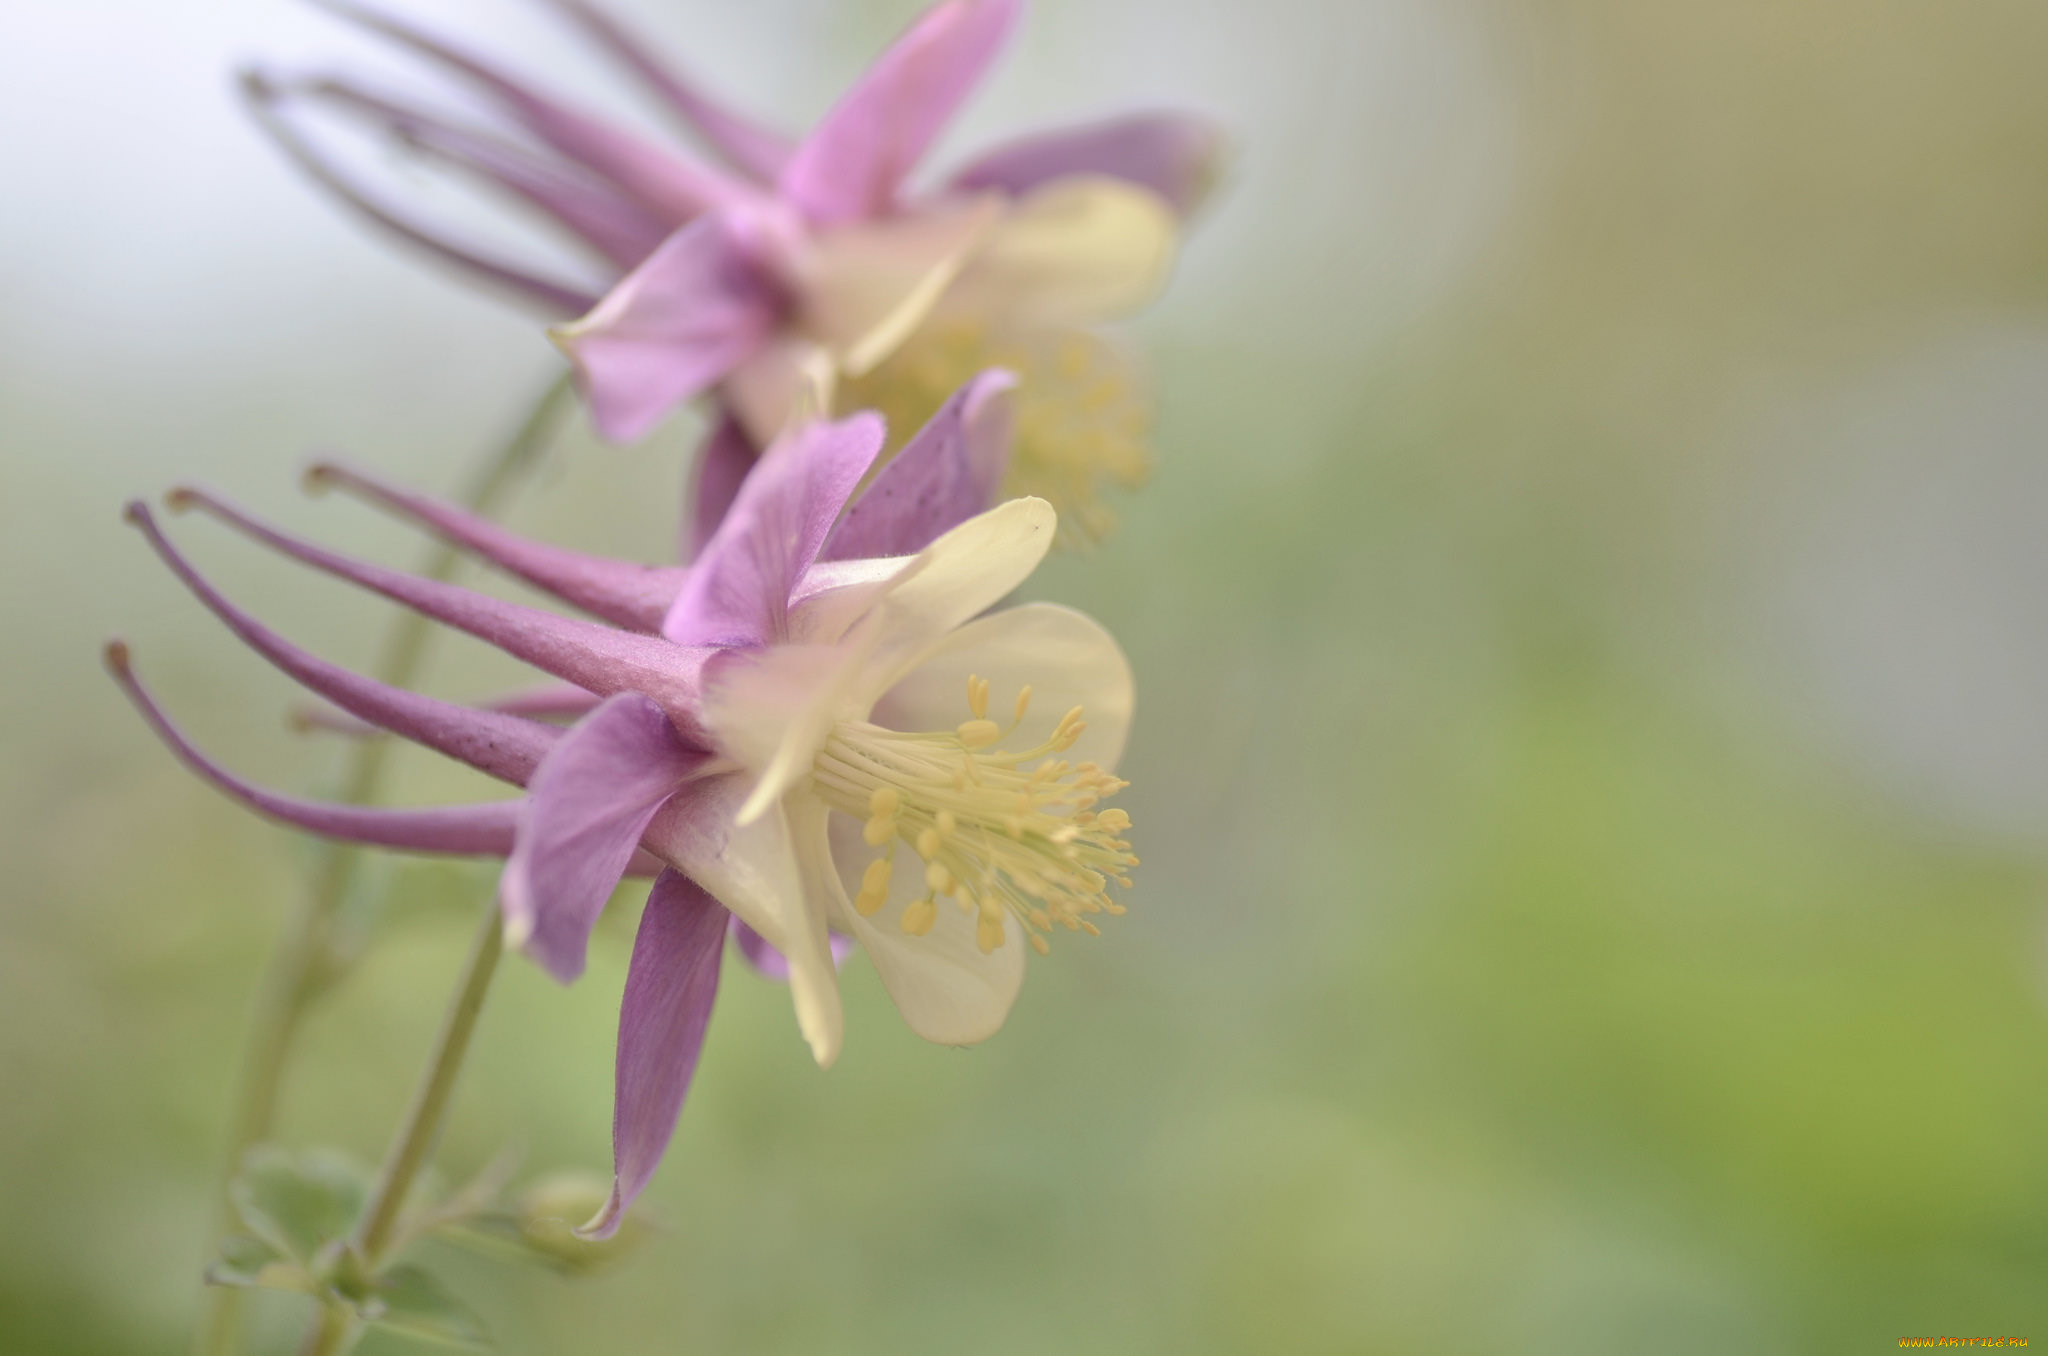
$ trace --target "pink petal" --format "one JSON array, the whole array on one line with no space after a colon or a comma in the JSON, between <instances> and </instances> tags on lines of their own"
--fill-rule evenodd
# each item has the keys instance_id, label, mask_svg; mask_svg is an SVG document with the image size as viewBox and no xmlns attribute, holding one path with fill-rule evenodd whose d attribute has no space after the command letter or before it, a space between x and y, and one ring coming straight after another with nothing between
<instances>
[{"instance_id":1,"label":"pink petal","mask_svg":"<svg viewBox=\"0 0 2048 1356\"><path fill-rule=\"evenodd\" d=\"M597 1216L578 1231L588 1237L609 1238L654 1173L671 1140L697 1065L716 996L727 913L711 896L675 870L665 871L656 879L641 919L622 999L616 1064L613 1139L615 1178L610 1198Z\"/></svg>"},{"instance_id":2,"label":"pink petal","mask_svg":"<svg viewBox=\"0 0 2048 1356\"><path fill-rule=\"evenodd\" d=\"M657 60L644 42L599 7L581 0L552 0L556 7L569 16L638 76L644 84L686 120L727 162L763 183L773 183L789 159L794 146L789 138L762 126L701 92L667 65Z\"/></svg>"},{"instance_id":3,"label":"pink petal","mask_svg":"<svg viewBox=\"0 0 2048 1356\"><path fill-rule=\"evenodd\" d=\"M660 705L637 693L624 693L610 698L571 728L542 761L532 779L499 893L508 933L557 980L567 983L582 973L590 931L633 856L649 821L708 756L679 739Z\"/></svg>"},{"instance_id":4,"label":"pink petal","mask_svg":"<svg viewBox=\"0 0 2048 1356\"><path fill-rule=\"evenodd\" d=\"M755 233L739 214L717 213L677 231L581 319L550 332L575 367L578 381L599 431L612 441L629 442L643 435L676 406L713 385L766 343L779 321L784 302L755 252Z\"/></svg>"},{"instance_id":5,"label":"pink petal","mask_svg":"<svg viewBox=\"0 0 2048 1356\"><path fill-rule=\"evenodd\" d=\"M799 1028L820 1065L830 1067L843 1041L844 1011L835 977L832 945L823 902L807 891L788 817L779 805L743 826L735 818L755 779L749 773L733 771L697 777L661 807L643 839L650 850L698 883L737 916L743 917L790 960L791 999Z\"/></svg>"},{"instance_id":6,"label":"pink petal","mask_svg":"<svg viewBox=\"0 0 2048 1356\"><path fill-rule=\"evenodd\" d=\"M1198 207L1216 179L1225 144L1220 129L1210 121L1190 115L1162 112L1133 114L1084 125L1035 134L1008 142L982 155L952 176L950 186L962 189L999 189L1017 196L1056 178L1096 173L1119 179L1156 192L1182 217Z\"/></svg>"},{"instance_id":7,"label":"pink petal","mask_svg":"<svg viewBox=\"0 0 2048 1356\"><path fill-rule=\"evenodd\" d=\"M696 561L661 630L678 645L751 646L783 638L790 596L800 575L811 565L852 493L882 447L886 432L879 416L868 411L839 422L817 421L800 426L773 442L747 478L716 533Z\"/></svg>"},{"instance_id":8,"label":"pink petal","mask_svg":"<svg viewBox=\"0 0 2048 1356\"><path fill-rule=\"evenodd\" d=\"M514 822L521 802L516 801L403 809L327 803L278 794L239 778L206 756L168 719L132 671L126 645L116 640L106 647L107 666L146 721L188 768L232 799L266 817L330 838L406 851L502 857L512 850Z\"/></svg>"},{"instance_id":9,"label":"pink petal","mask_svg":"<svg viewBox=\"0 0 2048 1356\"><path fill-rule=\"evenodd\" d=\"M834 530L821 555L826 561L914 555L944 532L992 506L1008 466L1013 412L1007 393L1016 381L1007 371L995 370L980 374L954 394L863 491Z\"/></svg>"},{"instance_id":10,"label":"pink petal","mask_svg":"<svg viewBox=\"0 0 2048 1356\"><path fill-rule=\"evenodd\" d=\"M887 214L893 206L899 186L1002 49L1022 12L1022 0L948 0L926 12L866 73L798 147L781 179L781 192L809 219L820 224L840 224Z\"/></svg>"},{"instance_id":11,"label":"pink petal","mask_svg":"<svg viewBox=\"0 0 2048 1356\"><path fill-rule=\"evenodd\" d=\"M685 571L678 567L642 566L542 544L523 538L474 513L395 487L360 470L333 463L317 463L307 470L308 488L335 486L423 526L443 540L464 549L520 579L619 626L646 631L656 630L680 589Z\"/></svg>"}]
</instances>

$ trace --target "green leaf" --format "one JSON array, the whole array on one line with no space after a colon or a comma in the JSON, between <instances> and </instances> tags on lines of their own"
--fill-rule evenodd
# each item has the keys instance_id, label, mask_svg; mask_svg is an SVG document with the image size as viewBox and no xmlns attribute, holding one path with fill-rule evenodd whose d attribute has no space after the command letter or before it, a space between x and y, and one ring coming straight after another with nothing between
<instances>
[{"instance_id":1,"label":"green leaf","mask_svg":"<svg viewBox=\"0 0 2048 1356\"><path fill-rule=\"evenodd\" d=\"M318 1285L301 1265L280 1253L268 1242L235 1234L222 1240L219 1257L204 1272L206 1283L225 1286L262 1288L302 1293L317 1293Z\"/></svg>"},{"instance_id":2,"label":"green leaf","mask_svg":"<svg viewBox=\"0 0 2048 1356\"><path fill-rule=\"evenodd\" d=\"M314 1271L324 1246L346 1237L360 1215L368 1194L369 1176L359 1167L339 1155L319 1150L295 1155L269 1145L251 1150L229 1191L237 1213L250 1232L281 1256Z\"/></svg>"},{"instance_id":3,"label":"green leaf","mask_svg":"<svg viewBox=\"0 0 2048 1356\"><path fill-rule=\"evenodd\" d=\"M490 1350L494 1345L480 1320L463 1304L447 1292L435 1277L415 1266L403 1265L391 1268L377 1278L371 1294L355 1306L366 1324L434 1344L471 1350Z\"/></svg>"}]
</instances>

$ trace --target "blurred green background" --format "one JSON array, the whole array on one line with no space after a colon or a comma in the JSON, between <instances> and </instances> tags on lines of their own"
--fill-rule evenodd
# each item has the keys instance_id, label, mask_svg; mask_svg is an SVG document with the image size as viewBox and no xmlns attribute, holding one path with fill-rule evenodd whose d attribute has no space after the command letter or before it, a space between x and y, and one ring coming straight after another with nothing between
<instances>
[{"instance_id":1,"label":"blurred green background","mask_svg":"<svg viewBox=\"0 0 2048 1356\"><path fill-rule=\"evenodd\" d=\"M2035 1L1839 2L1045 0L950 152L1007 129L1140 103L1193 104L1233 126L1239 157L1164 303L1133 328L1157 376L1160 471L1107 548L1048 567L1031 588L1093 611L1126 641L1142 685L1128 796L1145 862L1130 916L1039 963L1001 1036L968 1053L922 1045L860 962L850 966L848 1048L829 1074L811 1068L779 989L731 969L689 1110L647 1202L667 1231L619 1269L582 1281L437 1258L511 1352L1856 1352L1927 1334L2048 1336L2048 214L2048 10ZM418 543L349 503L302 499L295 468L331 447L429 488L450 489L556 369L534 325L367 240L240 122L224 72L252 54L401 69L315 13L277 4L30 3L0 53L0 437L0 580L8 637L0 775L0 1350L104 1355L184 1349L232 1071L261 964L313 853L193 783L151 739L98 670L97 645L118 632L176 716L231 766L286 789L331 789L340 750L283 728L290 687L230 641L116 520L121 500L196 478L334 545L405 563ZM367 875L378 949L311 1023L284 1136L374 1159L410 1088L491 871L391 861ZM492 997L441 1159L455 1173L523 1144L529 1171L606 1166L615 1008L637 900L623 894L574 989L510 964ZM915 3L617 1L725 90L801 126L917 8ZM661 560L694 427L687 416L633 451L569 435L511 519L552 539ZM382 607L183 521L174 529L237 598L333 659L370 663ZM446 0L413 7L612 107L625 101L535 6ZM436 651L432 690L473 694L505 674L458 638ZM394 795L428 801L473 787L424 757L403 762ZM258 1306L267 1351L289 1350L298 1306Z\"/></svg>"}]
</instances>

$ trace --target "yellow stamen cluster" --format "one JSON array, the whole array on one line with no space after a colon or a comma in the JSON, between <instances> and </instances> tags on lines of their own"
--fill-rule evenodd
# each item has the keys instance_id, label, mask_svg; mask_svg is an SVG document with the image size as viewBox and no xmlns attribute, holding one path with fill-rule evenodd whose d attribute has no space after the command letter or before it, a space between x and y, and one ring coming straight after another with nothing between
<instances>
[{"instance_id":1,"label":"yellow stamen cluster","mask_svg":"<svg viewBox=\"0 0 2048 1356\"><path fill-rule=\"evenodd\" d=\"M1045 936L1054 926L1099 935L1088 914L1125 912L1106 895L1109 882L1129 889L1129 871L1139 863L1124 836L1132 823L1124 810L1095 808L1128 784L1091 763L1072 764L1061 758L1087 728L1080 706L1067 711L1044 743L1015 753L998 746L1020 726L1032 697L1028 685L1021 690L1007 730L988 718L988 681L968 678L969 718L952 731L904 733L857 721L840 722L814 763L814 787L831 808L864 820L863 841L884 851L865 868L853 905L862 916L874 916L886 903L896 868L897 843L908 844L922 862L923 893L906 904L899 923L905 933L924 936L935 924L941 897L976 917L976 943L985 955L1003 945L1007 918L1015 918L1033 949L1043 956L1050 948Z\"/></svg>"},{"instance_id":2,"label":"yellow stamen cluster","mask_svg":"<svg viewBox=\"0 0 2048 1356\"><path fill-rule=\"evenodd\" d=\"M962 384L988 367L1007 367L1021 378L1014 393L1015 435L1005 494L1045 498L1058 512L1061 544L1080 547L1103 539L1115 526L1115 515L1102 498L1106 484L1128 489L1141 485L1149 475L1149 407L1130 360L1105 340L1077 328L997 333L982 325L957 320L928 322L873 371L842 384L836 403L844 410L875 408L885 415L895 448L922 426Z\"/></svg>"}]
</instances>

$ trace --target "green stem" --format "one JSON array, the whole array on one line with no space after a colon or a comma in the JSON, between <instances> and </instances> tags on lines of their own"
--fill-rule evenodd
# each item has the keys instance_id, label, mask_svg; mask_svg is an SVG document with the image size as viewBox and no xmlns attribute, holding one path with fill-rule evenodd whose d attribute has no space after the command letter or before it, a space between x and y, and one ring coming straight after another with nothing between
<instances>
[{"instance_id":1,"label":"green stem","mask_svg":"<svg viewBox=\"0 0 2048 1356\"><path fill-rule=\"evenodd\" d=\"M348 1351L358 1330L353 1315L339 1304L323 1303L315 1323L308 1331L299 1348L299 1356L333 1356Z\"/></svg>"},{"instance_id":2,"label":"green stem","mask_svg":"<svg viewBox=\"0 0 2048 1356\"><path fill-rule=\"evenodd\" d=\"M342 843L325 844L310 890L274 952L259 999L239 1079L219 1196L217 1236L233 1226L227 1189L250 1148L268 1139L274 1126L283 1078L303 1019L314 1000L336 976L334 924L358 866L359 851ZM549 384L512 437L485 462L460 498L467 508L492 514L539 457L572 404L570 380L565 374ZM390 626L374 676L391 686L408 687L416 679L431 627L421 614L403 610ZM194 1348L196 1356L230 1356L240 1348L240 1290L218 1286L206 1292ZM356 743L344 781L342 799L354 804L372 799L382 778L390 741L370 737ZM442 543L422 561L421 575L442 581L453 575L461 553Z\"/></svg>"},{"instance_id":3,"label":"green stem","mask_svg":"<svg viewBox=\"0 0 2048 1356\"><path fill-rule=\"evenodd\" d=\"M503 948L503 926L495 900L486 911L435 1044L433 1055L390 1147L369 1201L350 1241L350 1249L366 1275L375 1276L395 1238L412 1185L430 1156ZM334 1356L345 1349L356 1328L344 1309L324 1302L301 1347L301 1356Z\"/></svg>"},{"instance_id":4,"label":"green stem","mask_svg":"<svg viewBox=\"0 0 2048 1356\"><path fill-rule=\"evenodd\" d=\"M446 1014L429 1065L389 1151L353 1239L353 1249L373 1275L381 1265L396 1231L409 1190L432 1150L479 1015L503 950L503 925L494 899L476 936L455 995Z\"/></svg>"}]
</instances>

